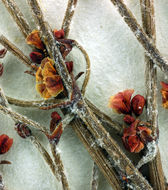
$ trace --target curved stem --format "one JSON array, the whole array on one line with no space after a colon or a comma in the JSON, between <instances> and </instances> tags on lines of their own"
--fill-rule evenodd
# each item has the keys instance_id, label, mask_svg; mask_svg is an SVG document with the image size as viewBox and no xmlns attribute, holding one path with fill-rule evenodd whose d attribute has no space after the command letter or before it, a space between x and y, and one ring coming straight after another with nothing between
<instances>
[{"instance_id":1,"label":"curved stem","mask_svg":"<svg viewBox=\"0 0 168 190\"><path fill-rule=\"evenodd\" d=\"M89 57L86 51L78 42L74 40L74 45L81 51L85 58L86 62L86 70L85 77L82 87L81 91L84 96L86 89L86 88L89 81L90 75L90 66L91 66Z\"/></svg>"}]
</instances>

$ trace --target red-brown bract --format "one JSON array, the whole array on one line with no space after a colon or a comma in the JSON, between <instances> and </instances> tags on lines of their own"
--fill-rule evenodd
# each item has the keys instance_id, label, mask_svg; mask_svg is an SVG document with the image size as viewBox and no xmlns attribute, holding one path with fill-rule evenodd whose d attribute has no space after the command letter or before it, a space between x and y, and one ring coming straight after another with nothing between
<instances>
[{"instance_id":1,"label":"red-brown bract","mask_svg":"<svg viewBox=\"0 0 168 190\"><path fill-rule=\"evenodd\" d=\"M4 153L8 152L11 147L13 143L13 139L12 138L8 138L10 137L4 134L3 133L0 137L0 154L4 154Z\"/></svg>"}]
</instances>

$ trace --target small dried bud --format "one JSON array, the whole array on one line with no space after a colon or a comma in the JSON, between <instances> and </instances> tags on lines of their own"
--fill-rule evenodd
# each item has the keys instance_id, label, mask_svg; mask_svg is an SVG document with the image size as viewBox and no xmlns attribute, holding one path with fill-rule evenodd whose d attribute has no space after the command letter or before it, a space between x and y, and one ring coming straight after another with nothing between
<instances>
[{"instance_id":1,"label":"small dried bud","mask_svg":"<svg viewBox=\"0 0 168 190\"><path fill-rule=\"evenodd\" d=\"M138 116L142 114L145 103L146 102L144 97L138 94L139 95L134 96L131 102L131 106L132 110L135 114L136 115Z\"/></svg>"},{"instance_id":2,"label":"small dried bud","mask_svg":"<svg viewBox=\"0 0 168 190\"><path fill-rule=\"evenodd\" d=\"M125 115L124 120L124 122L128 124L132 124L135 120L135 118L130 115Z\"/></svg>"},{"instance_id":3,"label":"small dried bud","mask_svg":"<svg viewBox=\"0 0 168 190\"><path fill-rule=\"evenodd\" d=\"M31 136L31 131L25 124L21 123L17 123L16 126L16 128L15 129L20 137L25 138Z\"/></svg>"},{"instance_id":4,"label":"small dried bud","mask_svg":"<svg viewBox=\"0 0 168 190\"><path fill-rule=\"evenodd\" d=\"M4 58L7 52L7 50L5 49L1 49L0 52L0 58Z\"/></svg>"},{"instance_id":5,"label":"small dried bud","mask_svg":"<svg viewBox=\"0 0 168 190\"><path fill-rule=\"evenodd\" d=\"M73 68L73 62L71 61L69 62L65 62L66 65L69 72L70 74L72 72Z\"/></svg>"},{"instance_id":6,"label":"small dried bud","mask_svg":"<svg viewBox=\"0 0 168 190\"><path fill-rule=\"evenodd\" d=\"M56 28L53 32L55 37L57 38L55 39L60 39L64 38L64 34L65 36L64 31L63 29L59 30L56 30Z\"/></svg>"},{"instance_id":7,"label":"small dried bud","mask_svg":"<svg viewBox=\"0 0 168 190\"><path fill-rule=\"evenodd\" d=\"M13 139L8 137L7 135L3 134L0 136L0 154L4 154L4 153L8 152L8 151L11 147L13 143Z\"/></svg>"},{"instance_id":8,"label":"small dried bud","mask_svg":"<svg viewBox=\"0 0 168 190\"><path fill-rule=\"evenodd\" d=\"M33 62L39 64L40 64L42 60L44 57L42 54L43 53L37 52L31 52L30 55L29 55L32 61Z\"/></svg>"}]
</instances>

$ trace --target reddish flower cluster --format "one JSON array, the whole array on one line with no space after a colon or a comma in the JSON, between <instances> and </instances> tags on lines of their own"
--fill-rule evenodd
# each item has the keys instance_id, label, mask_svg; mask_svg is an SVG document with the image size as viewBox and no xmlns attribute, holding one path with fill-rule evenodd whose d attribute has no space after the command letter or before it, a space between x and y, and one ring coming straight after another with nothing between
<instances>
[{"instance_id":1,"label":"reddish flower cluster","mask_svg":"<svg viewBox=\"0 0 168 190\"><path fill-rule=\"evenodd\" d=\"M50 133L52 134L48 135L47 134L48 139L56 144L58 144L58 143L63 132L62 124L61 119L62 119L60 115L56 112L52 112L51 117L52 118L50 122Z\"/></svg>"},{"instance_id":2,"label":"reddish flower cluster","mask_svg":"<svg viewBox=\"0 0 168 190\"><path fill-rule=\"evenodd\" d=\"M137 153L141 151L144 147L144 145L153 140L151 136L151 131L147 126L146 128L145 123L139 122L141 121L137 119L128 127L124 129L122 140L125 147L128 151Z\"/></svg>"},{"instance_id":3,"label":"reddish flower cluster","mask_svg":"<svg viewBox=\"0 0 168 190\"><path fill-rule=\"evenodd\" d=\"M160 83L162 87L161 91L162 97L162 106L167 109L168 109L168 84L164 82L162 82Z\"/></svg>"},{"instance_id":4,"label":"reddish flower cluster","mask_svg":"<svg viewBox=\"0 0 168 190\"><path fill-rule=\"evenodd\" d=\"M136 119L132 116L134 112L135 116L139 116L142 114L145 103L146 102L144 97L138 94L131 99L132 95L134 91L133 89L128 89L115 95L111 97L109 103L109 107L113 109L115 111L120 114L126 114L124 117L124 122L131 126L125 128L123 132L123 138L122 136L123 143L125 147L128 151L137 153L141 151L148 142L152 141L151 132L152 131L148 128L147 123L140 122L140 120Z\"/></svg>"},{"instance_id":5,"label":"reddish flower cluster","mask_svg":"<svg viewBox=\"0 0 168 190\"><path fill-rule=\"evenodd\" d=\"M29 54L32 61L33 62L41 65L37 68L36 77L36 89L39 94L45 99L47 99L51 97L55 97L59 94L64 90L63 84L61 78L58 74L54 66L54 60L50 59L46 48L40 37L40 32L37 30L33 30L28 36L26 40L28 45L33 45L35 48L35 50ZM53 33L55 37L60 44L60 52L61 52L64 59L69 53L72 49L72 45L73 41L74 40L64 39L64 30L54 30ZM73 62L71 61L69 62L65 62L66 66L70 74L72 72L73 68Z\"/></svg>"},{"instance_id":6,"label":"reddish flower cluster","mask_svg":"<svg viewBox=\"0 0 168 190\"><path fill-rule=\"evenodd\" d=\"M132 95L134 92L134 90L133 89L129 89L110 97L109 103L109 107L113 109L115 111L120 114L131 114L131 112L138 116L143 112L144 104L145 106L145 101L144 97L138 94L139 95L134 96L132 100L131 99Z\"/></svg>"}]
</instances>

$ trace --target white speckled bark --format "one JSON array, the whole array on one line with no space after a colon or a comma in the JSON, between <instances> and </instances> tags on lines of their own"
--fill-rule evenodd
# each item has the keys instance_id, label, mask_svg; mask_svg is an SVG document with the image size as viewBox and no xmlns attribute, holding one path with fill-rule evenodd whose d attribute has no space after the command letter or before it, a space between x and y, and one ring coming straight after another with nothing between
<instances>
[{"instance_id":1,"label":"white speckled bark","mask_svg":"<svg viewBox=\"0 0 168 190\"><path fill-rule=\"evenodd\" d=\"M134 88L135 92L144 95L145 91L144 78L144 53L143 49L138 43L134 36L115 9L109 0L79 0L71 27L69 38L76 39L86 50L90 57L91 63L91 76L86 95L94 103L102 110L115 119L119 119L122 117L115 114L107 106L109 97L114 94L127 88ZM8 190L55 190L53 189L61 190L60 184L57 183L35 148L30 144L28 140L25 141L18 137L16 133L13 129L14 123L7 116L0 115L0 133L5 133L14 138L14 144L11 150L0 158L12 161L12 165L6 166L0 166L0 171L2 172L6 186ZM71 189L72 190L88 190L90 184L92 161L89 155L71 128L67 128L64 133L59 147ZM9 96L27 100L30 99L40 99L35 90L35 80L30 76L23 73L27 68L23 65L14 57L9 52L3 61L5 65L5 71L3 76L0 81L5 93ZM155 0L156 16L157 41L157 45L162 54L167 58L168 40L168 10L167 0ZM19 47L28 55L31 50L26 44L23 37L1 2L0 3L0 13L1 21L0 32L6 36ZM160 88L159 82L166 77L159 71L158 84L159 121L160 129L160 148L166 177L168 177L168 167L167 162L168 156L167 152L168 120L168 112L161 107L161 97L159 92ZM40 0L46 18L50 23L53 28L60 28L67 2L67 0ZM25 109L12 107L17 111L45 125L49 125L50 115L51 111L41 111L33 109ZM84 70L84 58L75 48L68 59L73 59L75 67L75 73ZM140 12L139 1L126 0L126 3L131 9L141 24L141 17ZM34 25L25 0L18 0L16 1L27 18L33 29ZM100 181L99 190L110 190L111 188L101 175ZM41 136L39 138L47 145L46 139Z\"/></svg>"}]
</instances>

